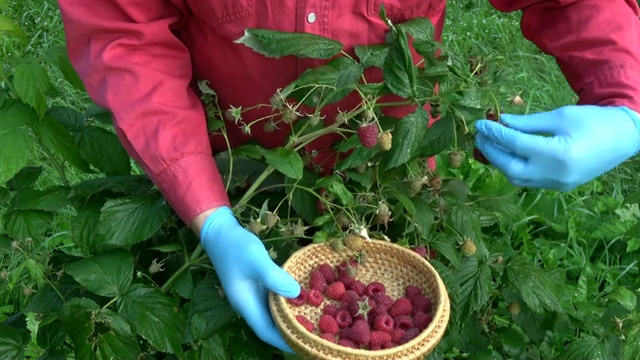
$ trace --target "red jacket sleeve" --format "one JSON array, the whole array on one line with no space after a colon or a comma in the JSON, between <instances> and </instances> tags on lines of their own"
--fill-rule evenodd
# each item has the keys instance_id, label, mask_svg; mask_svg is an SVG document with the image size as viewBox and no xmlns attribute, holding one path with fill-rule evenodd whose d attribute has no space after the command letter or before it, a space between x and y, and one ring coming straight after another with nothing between
<instances>
[{"instance_id":1,"label":"red jacket sleeve","mask_svg":"<svg viewBox=\"0 0 640 360\"><path fill-rule=\"evenodd\" d=\"M195 216L208 209L230 204L219 172L213 158L207 132L204 111L195 92L189 87L192 71L189 52L170 30L181 22L181 13L188 12L180 0L151 0L147 1L113 0L88 1L84 0L59 0L70 58L94 101L112 112L116 131L126 150L141 166L185 223L190 225Z\"/></svg>"},{"instance_id":2,"label":"red jacket sleeve","mask_svg":"<svg viewBox=\"0 0 640 360\"><path fill-rule=\"evenodd\" d=\"M587 104L616 106L625 105L640 113L640 22L638 16L638 5L636 0L491 0L492 5L498 10L506 12L522 10L521 28L524 36L538 46L542 51L555 57L560 68L571 86L580 98L579 104Z\"/></svg>"}]
</instances>

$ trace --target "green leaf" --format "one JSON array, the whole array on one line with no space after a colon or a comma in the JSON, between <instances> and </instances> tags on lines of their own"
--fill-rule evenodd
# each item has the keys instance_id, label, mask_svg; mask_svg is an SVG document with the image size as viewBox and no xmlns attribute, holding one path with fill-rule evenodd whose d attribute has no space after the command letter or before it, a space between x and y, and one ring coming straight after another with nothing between
<instances>
[{"instance_id":1,"label":"green leaf","mask_svg":"<svg viewBox=\"0 0 640 360\"><path fill-rule=\"evenodd\" d=\"M252 144L247 144L240 146L231 150L231 153L234 158L245 158L258 160L262 158L262 155L265 149L258 145Z\"/></svg>"},{"instance_id":2,"label":"green leaf","mask_svg":"<svg viewBox=\"0 0 640 360\"><path fill-rule=\"evenodd\" d=\"M96 251L101 251L104 246L104 237L100 233L96 231L96 225L100 222L101 210L107 199L101 198L99 199L93 199L84 203L77 208L77 215L71 220L71 237L73 242L77 245L80 250L90 253Z\"/></svg>"},{"instance_id":3,"label":"green leaf","mask_svg":"<svg viewBox=\"0 0 640 360\"><path fill-rule=\"evenodd\" d=\"M173 285L172 284L171 290L175 291L179 295L184 298L188 299L192 299L193 295L194 285L193 275L190 271L185 271L178 277Z\"/></svg>"},{"instance_id":4,"label":"green leaf","mask_svg":"<svg viewBox=\"0 0 640 360\"><path fill-rule=\"evenodd\" d=\"M74 197L88 198L94 195L104 192L110 192L118 194L133 195L147 193L153 188L153 184L146 175L124 175L120 176L106 177L87 180L79 183L73 187L71 196Z\"/></svg>"},{"instance_id":5,"label":"green leaf","mask_svg":"<svg viewBox=\"0 0 640 360\"><path fill-rule=\"evenodd\" d=\"M15 210L4 213L4 227L8 234L14 239L23 239L30 237L34 239L41 240L45 232L49 230L53 221L53 213L39 210Z\"/></svg>"},{"instance_id":6,"label":"green leaf","mask_svg":"<svg viewBox=\"0 0 640 360\"><path fill-rule=\"evenodd\" d=\"M232 338L229 344L229 352L231 356L231 359L238 360L272 359L273 357L274 348L273 347L258 339L253 333L250 333L245 336L249 337L248 341L244 342L244 336L241 338Z\"/></svg>"},{"instance_id":7,"label":"green leaf","mask_svg":"<svg viewBox=\"0 0 640 360\"><path fill-rule=\"evenodd\" d=\"M47 109L46 116L57 121L62 124L70 131L77 130L86 124L86 118L84 114L75 109L69 107L61 106L54 106Z\"/></svg>"},{"instance_id":8,"label":"green leaf","mask_svg":"<svg viewBox=\"0 0 640 360\"><path fill-rule=\"evenodd\" d=\"M333 175L328 177L324 177L318 180L313 188L318 189L325 188L328 193L336 197L339 201L341 205L346 206L352 204L355 200L353 194L346 187L342 179L339 175Z\"/></svg>"},{"instance_id":9,"label":"green leaf","mask_svg":"<svg viewBox=\"0 0 640 360\"><path fill-rule=\"evenodd\" d=\"M477 239L481 234L479 219L477 213L470 207L463 203L453 206L450 215L451 224L454 230L463 237L467 237L473 239Z\"/></svg>"},{"instance_id":10,"label":"green leaf","mask_svg":"<svg viewBox=\"0 0 640 360\"><path fill-rule=\"evenodd\" d=\"M418 150L423 138L428 131L428 114L423 108L419 108L412 113L399 120L393 132L392 143L392 148L383 156L382 163L385 164L384 168L388 170L404 164L412 158Z\"/></svg>"},{"instance_id":11,"label":"green leaf","mask_svg":"<svg viewBox=\"0 0 640 360\"><path fill-rule=\"evenodd\" d=\"M522 333L517 330L513 327L504 327L504 326L497 329L496 334L501 340L504 350L513 358L521 358L521 355L525 352L527 344L524 337Z\"/></svg>"},{"instance_id":12,"label":"green leaf","mask_svg":"<svg viewBox=\"0 0 640 360\"><path fill-rule=\"evenodd\" d=\"M221 297L211 278L207 277L198 283L193 292L193 297L188 316L190 325L188 330L196 340L204 340L209 338L220 329L230 323L237 315L226 299Z\"/></svg>"},{"instance_id":13,"label":"green leaf","mask_svg":"<svg viewBox=\"0 0 640 360\"><path fill-rule=\"evenodd\" d=\"M45 349L50 352L60 349L63 345L66 339L67 335L65 332L61 322L57 320L50 323L45 325L41 325L38 329L37 334L37 343L41 348Z\"/></svg>"},{"instance_id":14,"label":"green leaf","mask_svg":"<svg viewBox=\"0 0 640 360\"><path fill-rule=\"evenodd\" d=\"M75 280L90 291L96 294L107 297L112 297L121 296L127 289L133 279L133 257L129 251L119 249L104 253L69 264L65 268L65 272L72 276Z\"/></svg>"},{"instance_id":15,"label":"green leaf","mask_svg":"<svg viewBox=\"0 0 640 360\"><path fill-rule=\"evenodd\" d=\"M130 158L126 151L115 134L105 129L94 126L86 126L75 132L75 142L78 147L83 158L102 172L109 176L124 175L128 175L131 170Z\"/></svg>"},{"instance_id":16,"label":"green leaf","mask_svg":"<svg viewBox=\"0 0 640 360\"><path fill-rule=\"evenodd\" d=\"M391 44L388 54L383 65L383 78L387 87L395 94L405 98L412 98L416 96L416 69L414 65L412 55L410 50L407 36L405 32L394 32L394 40Z\"/></svg>"},{"instance_id":17,"label":"green leaf","mask_svg":"<svg viewBox=\"0 0 640 360\"><path fill-rule=\"evenodd\" d=\"M19 330L11 326L4 324L0 324L0 354L2 354L3 358L10 359L24 359L25 355L24 351L30 341L30 337L28 332L23 330Z\"/></svg>"},{"instance_id":18,"label":"green leaf","mask_svg":"<svg viewBox=\"0 0 640 360\"><path fill-rule=\"evenodd\" d=\"M226 351L226 347L219 335L217 334L207 339L202 341L201 344L200 356L199 360L226 360L230 358Z\"/></svg>"},{"instance_id":19,"label":"green leaf","mask_svg":"<svg viewBox=\"0 0 640 360\"><path fill-rule=\"evenodd\" d=\"M372 67L376 67L382 69L384 65L385 59L387 57L389 50L389 46L384 44L379 44L375 45L359 45L354 48L356 54L360 61L361 65L367 68Z\"/></svg>"},{"instance_id":20,"label":"green leaf","mask_svg":"<svg viewBox=\"0 0 640 360\"><path fill-rule=\"evenodd\" d=\"M44 115L46 108L46 100L45 93L51 86L51 81L46 69L43 66L32 59L23 59L14 67L14 75L13 84L16 93L21 100L27 104L33 107L40 116Z\"/></svg>"},{"instance_id":21,"label":"green leaf","mask_svg":"<svg viewBox=\"0 0 640 360\"><path fill-rule=\"evenodd\" d=\"M100 123L106 125L113 125L111 112L108 110L103 108L96 104L93 104L87 108L84 112L84 116L87 118L91 118L96 120Z\"/></svg>"},{"instance_id":22,"label":"green leaf","mask_svg":"<svg viewBox=\"0 0 640 360\"><path fill-rule=\"evenodd\" d=\"M636 191L624 197L623 205L630 204L640 203L640 191Z\"/></svg>"},{"instance_id":23,"label":"green leaf","mask_svg":"<svg viewBox=\"0 0 640 360\"><path fill-rule=\"evenodd\" d=\"M100 310L100 306L92 300L85 298L74 298L65 304L60 311L60 319L66 332L71 339L74 346L75 359L98 360L94 351L91 336L95 330L95 325L93 319L93 315Z\"/></svg>"},{"instance_id":24,"label":"green leaf","mask_svg":"<svg viewBox=\"0 0 640 360\"><path fill-rule=\"evenodd\" d=\"M246 29L244 35L234 42L242 44L250 48L254 51L269 58L278 58L291 55L300 58L328 59L340 53L342 49L343 45L338 41L310 33L294 32L286 32L264 29Z\"/></svg>"},{"instance_id":25,"label":"green leaf","mask_svg":"<svg viewBox=\"0 0 640 360\"><path fill-rule=\"evenodd\" d=\"M78 169L84 172L91 172L90 166L83 158L77 146L74 142L73 138L64 125L50 117L45 116L38 124L32 127L33 131L40 140L43 146L57 155L59 155L65 160Z\"/></svg>"},{"instance_id":26,"label":"green leaf","mask_svg":"<svg viewBox=\"0 0 640 360\"><path fill-rule=\"evenodd\" d=\"M422 17L418 17L402 23L395 25L399 32L400 31L406 32L413 37L414 41L421 41L423 42L430 41L435 43L434 34L434 27L432 23L428 18Z\"/></svg>"},{"instance_id":27,"label":"green leaf","mask_svg":"<svg viewBox=\"0 0 640 360\"><path fill-rule=\"evenodd\" d=\"M24 189L17 192L12 200L12 204L19 210L31 210L56 211L68 205L69 205L68 195L70 191L67 187L61 186L53 186L42 190L31 188Z\"/></svg>"},{"instance_id":28,"label":"green leaf","mask_svg":"<svg viewBox=\"0 0 640 360\"><path fill-rule=\"evenodd\" d=\"M380 147L368 148L360 145L360 142L356 134L354 135L346 141L340 144L341 145L339 151L345 152L346 151L354 148L354 150L345 158L338 162L336 169L338 171L342 171L347 169L356 167L371 160L376 154L380 152Z\"/></svg>"},{"instance_id":29,"label":"green leaf","mask_svg":"<svg viewBox=\"0 0 640 360\"><path fill-rule=\"evenodd\" d=\"M563 312L562 308L557 295L553 291L555 285L551 279L542 271L529 263L526 258L519 256L512 259L505 268L506 274L509 284L519 291L524 301L532 310L538 313L542 313L546 310L558 312Z\"/></svg>"},{"instance_id":30,"label":"green leaf","mask_svg":"<svg viewBox=\"0 0 640 360\"><path fill-rule=\"evenodd\" d=\"M22 103L15 101L8 101L0 110L0 165L0 183L4 183L12 177L21 169L25 166L33 154L33 149L35 144L33 139L30 135L28 126L31 121L39 116L31 109Z\"/></svg>"},{"instance_id":31,"label":"green leaf","mask_svg":"<svg viewBox=\"0 0 640 360\"><path fill-rule=\"evenodd\" d=\"M416 196L413 200L413 202L415 209L415 213L413 216L413 221L417 226L418 230L423 238L428 238L431 233L431 229L434 223L434 213L431 205L425 200Z\"/></svg>"},{"instance_id":32,"label":"green leaf","mask_svg":"<svg viewBox=\"0 0 640 360\"><path fill-rule=\"evenodd\" d=\"M364 67L353 60L345 57L339 57L332 60L326 64L318 67L308 69L294 81L283 90L284 95L300 101L304 104L314 107L320 107L340 101L354 90L360 81L364 70Z\"/></svg>"},{"instance_id":33,"label":"green leaf","mask_svg":"<svg viewBox=\"0 0 640 360\"><path fill-rule=\"evenodd\" d=\"M27 166L23 168L8 181L7 182L7 186L8 190L12 191L16 191L29 188L36 182L42 173L44 169L42 166Z\"/></svg>"},{"instance_id":34,"label":"green leaf","mask_svg":"<svg viewBox=\"0 0 640 360\"><path fill-rule=\"evenodd\" d=\"M637 302L637 294L625 287L617 286L606 298L609 300L617 301L619 303L627 310L632 311L636 308Z\"/></svg>"},{"instance_id":35,"label":"green leaf","mask_svg":"<svg viewBox=\"0 0 640 360\"><path fill-rule=\"evenodd\" d=\"M140 284L134 284L129 289L117 302L118 310L118 314L124 317L131 326L134 331L149 341L150 344L162 351L178 355L182 355L181 340L185 330L186 324L184 317L180 312L174 300L157 290L146 287Z\"/></svg>"},{"instance_id":36,"label":"green leaf","mask_svg":"<svg viewBox=\"0 0 640 360\"><path fill-rule=\"evenodd\" d=\"M620 351L621 344L618 338L610 338L612 337L601 338L590 335L583 335L582 337L570 343L563 353L558 355L555 359L562 360L582 360L587 359L600 360L619 359L620 357L615 354ZM613 339L615 339L612 344Z\"/></svg>"},{"instance_id":37,"label":"green leaf","mask_svg":"<svg viewBox=\"0 0 640 360\"><path fill-rule=\"evenodd\" d=\"M303 188L312 188L319 178L319 175L307 169L304 169L302 180L294 180L290 178L285 178L285 183L291 186L287 186L287 193L290 205L298 216L302 217L307 223L313 223L314 219L318 216L318 211L315 205L310 207L310 204L316 204L317 198L315 195Z\"/></svg>"},{"instance_id":38,"label":"green leaf","mask_svg":"<svg viewBox=\"0 0 640 360\"><path fill-rule=\"evenodd\" d=\"M102 309L96 316L96 323L102 323L110 330L97 336L97 347L99 360L111 360L115 359L122 360L138 360L141 353L136 337L132 332L128 323L119 315L108 309Z\"/></svg>"},{"instance_id":39,"label":"green leaf","mask_svg":"<svg viewBox=\"0 0 640 360\"><path fill-rule=\"evenodd\" d=\"M461 298L466 300L466 310L463 314L467 314L480 309L487 304L492 291L491 280L491 271L489 267L485 262L479 263L478 258L474 256L463 258L460 270L458 274L461 292ZM460 315L464 318L466 316Z\"/></svg>"},{"instance_id":40,"label":"green leaf","mask_svg":"<svg viewBox=\"0 0 640 360\"><path fill-rule=\"evenodd\" d=\"M623 351L623 359L631 360L632 359L640 359L640 324L636 323L635 326L626 333L626 339Z\"/></svg>"},{"instance_id":41,"label":"green leaf","mask_svg":"<svg viewBox=\"0 0 640 360\"><path fill-rule=\"evenodd\" d=\"M10 18L4 14L0 14L0 32L8 34L14 36L19 39L23 41L27 41L27 35L25 31L15 22Z\"/></svg>"},{"instance_id":42,"label":"green leaf","mask_svg":"<svg viewBox=\"0 0 640 360\"><path fill-rule=\"evenodd\" d=\"M455 238L448 236L444 234L438 234L435 239L428 243L435 250L438 255L443 257L448 260L455 269L460 269L461 263L460 255Z\"/></svg>"},{"instance_id":43,"label":"green leaf","mask_svg":"<svg viewBox=\"0 0 640 360\"><path fill-rule=\"evenodd\" d=\"M99 232L104 235L105 243L122 247L129 246L148 239L160 228L169 215L170 211L163 197L156 193L131 196L121 198L108 200L103 207L98 226Z\"/></svg>"},{"instance_id":44,"label":"green leaf","mask_svg":"<svg viewBox=\"0 0 640 360\"><path fill-rule=\"evenodd\" d=\"M406 209L409 214L413 216L416 212L416 208L410 197L405 193L394 188L388 191L388 196L393 198L399 201L403 208ZM400 211L399 209L395 209L396 212Z\"/></svg>"},{"instance_id":45,"label":"green leaf","mask_svg":"<svg viewBox=\"0 0 640 360\"><path fill-rule=\"evenodd\" d=\"M4 205L11 197L9 190L3 187L0 187L0 206Z\"/></svg>"},{"instance_id":46,"label":"green leaf","mask_svg":"<svg viewBox=\"0 0 640 360\"><path fill-rule=\"evenodd\" d=\"M68 53L65 45L57 45L46 50L46 59L60 70L65 80L76 89L83 93L86 92L83 82L73 67L68 56Z\"/></svg>"},{"instance_id":47,"label":"green leaf","mask_svg":"<svg viewBox=\"0 0 640 360\"><path fill-rule=\"evenodd\" d=\"M447 149L453 142L455 135L454 118L447 115L435 122L427 131L425 136L421 138L421 142L418 146L419 149L416 154L421 157L427 157L436 155Z\"/></svg>"},{"instance_id":48,"label":"green leaf","mask_svg":"<svg viewBox=\"0 0 640 360\"><path fill-rule=\"evenodd\" d=\"M288 150L280 147L274 149L266 150L263 154L268 165L272 166L287 177L298 180L302 178L304 165L302 159L298 153L292 150Z\"/></svg>"}]
</instances>

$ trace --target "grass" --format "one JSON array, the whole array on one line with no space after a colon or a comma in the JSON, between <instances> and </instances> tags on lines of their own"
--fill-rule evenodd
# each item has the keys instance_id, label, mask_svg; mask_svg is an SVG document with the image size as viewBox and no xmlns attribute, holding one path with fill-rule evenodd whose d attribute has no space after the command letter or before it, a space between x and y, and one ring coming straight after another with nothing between
<instances>
[{"instance_id":1,"label":"grass","mask_svg":"<svg viewBox=\"0 0 640 360\"><path fill-rule=\"evenodd\" d=\"M519 25L520 13L501 13L494 9L484 0L449 1L443 39L446 46L455 52L483 55L502 55L510 66L506 69L508 86L517 90L526 101L528 112L548 111L575 102L575 95L570 88L552 57L542 54L537 47L522 36ZM597 261L607 265L597 270L602 277L624 274L628 271L637 275L637 266L618 264L615 254L607 247L618 240L607 238L607 233L593 232L599 228L587 225L595 219L605 226L614 226L619 218L616 212L627 194L638 189L637 174L640 169L638 161L633 159L608 174L585 185L570 193L554 195L560 212L573 214L573 218L582 220L568 226L573 226L567 239L558 240L568 242L568 256L576 260L574 267L584 268L593 256L592 251L601 241L609 244ZM64 44L64 35L56 0L9 0L9 6L5 14L16 20L29 34L29 40L26 44L10 38L0 41L0 58L4 63L13 57L28 56L38 58L46 57L47 49ZM43 281L39 273L42 266L8 249L8 242L0 237L0 268L13 276L9 282L0 279L0 322L9 314L23 306L27 300L23 294L21 285L35 286ZM53 68L50 74L56 91L65 95L60 102L78 108L85 108L91 103L86 95L72 89ZM58 218L55 236L27 253L29 258L36 258L40 254L69 244L68 234L69 230L68 219ZM41 181L43 186L58 182L58 177L54 170L48 167ZM538 245L543 253L546 247L556 247L558 243L550 244L535 238L535 234L526 234L533 247ZM0 235L2 225L0 218Z\"/></svg>"}]
</instances>

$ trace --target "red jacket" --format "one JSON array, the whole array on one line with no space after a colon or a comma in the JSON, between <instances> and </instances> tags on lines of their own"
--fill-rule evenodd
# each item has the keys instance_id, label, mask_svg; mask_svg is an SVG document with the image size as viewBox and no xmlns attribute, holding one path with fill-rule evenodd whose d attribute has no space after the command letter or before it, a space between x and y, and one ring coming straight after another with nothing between
<instances>
[{"instance_id":1,"label":"red jacket","mask_svg":"<svg viewBox=\"0 0 640 360\"><path fill-rule=\"evenodd\" d=\"M203 211L230 203L211 153L226 149L225 142L218 136L208 136L202 106L192 86L194 79L208 79L219 96L222 108L268 103L275 90L288 84L309 67L321 65L320 61L289 58L269 59L234 41L242 35L245 28L268 28L276 30L314 33L341 41L351 53L353 45L383 42L387 27L378 17L381 0L341 0L274 1L258 0L59 0L71 60L93 100L112 111L116 130L127 151L143 168L181 218L188 224ZM503 12L522 10L522 31L525 37L556 58L569 83L579 96L581 104L626 105L640 112L640 32L639 11L636 0L491 0L494 7ZM438 40L444 25L445 0L383 0L390 18L396 22L419 16L428 17L434 23ZM230 126L231 145L236 146L252 139L267 147L281 146L287 134L286 129L265 135L261 126L253 126L251 138L243 134L240 129ZM328 149L335 137L327 136L308 148ZM366 74L371 80L379 80L380 74L372 70ZM255 111L245 117L265 116L265 111ZM352 104L352 98L339 105L345 108ZM391 115L401 116L412 109L405 109ZM329 110L327 121L333 120Z\"/></svg>"}]
</instances>

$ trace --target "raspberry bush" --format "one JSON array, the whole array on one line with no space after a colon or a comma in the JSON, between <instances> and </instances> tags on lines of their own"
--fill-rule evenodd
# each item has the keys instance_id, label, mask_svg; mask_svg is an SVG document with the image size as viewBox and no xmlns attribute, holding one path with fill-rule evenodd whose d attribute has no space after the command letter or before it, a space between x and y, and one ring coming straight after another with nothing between
<instances>
[{"instance_id":1,"label":"raspberry bush","mask_svg":"<svg viewBox=\"0 0 640 360\"><path fill-rule=\"evenodd\" d=\"M412 248L431 262L445 281L452 303L452 317L445 336L429 359L555 359L637 359L640 355L640 317L637 310L637 275L639 195L629 196L623 209L614 199L568 199L557 194L513 188L500 173L481 163L485 159L473 146L473 121L487 117L499 120L499 113L525 111L526 101L503 83L502 58L458 53L432 40L430 21L419 18L395 25L380 11L390 30L387 42L346 51L338 41L309 34L284 33L250 28L238 42L268 57L293 56L326 60L326 65L310 69L259 107L271 107L273 116L261 120L245 119L248 107L219 108L215 91L201 80L199 86L211 131L225 135L228 126L241 126L246 133L258 125L268 131L290 126L292 132L284 146L268 150L252 143L230 150L229 168L221 168L237 217L265 242L274 260L281 263L295 250L312 242L355 249L370 236ZM79 108L61 105L64 94L54 92L48 69L60 71L77 92L85 91L59 47L37 57L25 56L3 63L0 79L0 201L2 212L0 240L4 262L0 264L0 285L11 303L1 304L0 353L12 358L145 359L291 359L262 343L228 305L218 281L193 232L178 219L145 175L133 164L114 133L109 113L94 105ZM322 268L295 302L323 306L324 320L304 325L326 338L350 347L366 343L375 349L403 342L429 321L430 299L419 297L420 288L407 288L404 300L384 298L383 284L359 282L348 263L341 269ZM350 155L340 160L332 174L320 172L301 149L315 139L334 132L343 136L334 149ZM323 109L349 96L357 96L360 105L342 111L325 127ZM250 178L242 172L242 159L259 160L267 165L262 173ZM414 111L400 119L383 115L382 108L413 105ZM2 15L3 27L18 38L27 38L16 24ZM364 70L374 68L384 75L380 83L362 81ZM596 210L588 212L571 211L578 201ZM373 313L372 324L358 317L364 308ZM595 221L592 217L609 211L618 217ZM430 170L427 158L437 158L437 169ZM401 99L392 103L380 100L389 94ZM412 62L410 43L420 56ZM440 119L428 127L428 114ZM381 304L388 307L386 314L378 314ZM346 309L337 305L348 296Z\"/></svg>"}]
</instances>

